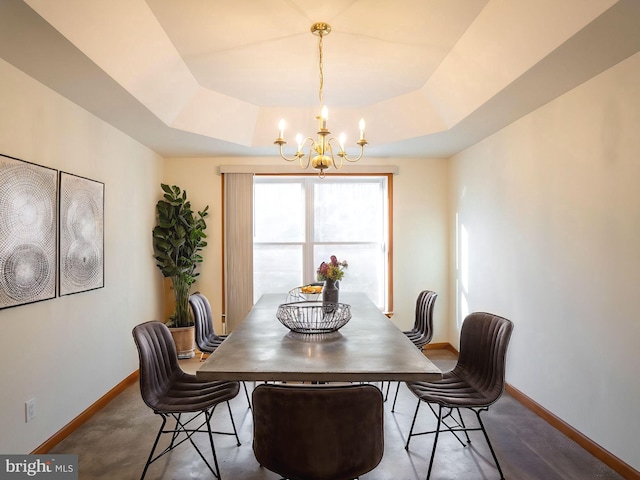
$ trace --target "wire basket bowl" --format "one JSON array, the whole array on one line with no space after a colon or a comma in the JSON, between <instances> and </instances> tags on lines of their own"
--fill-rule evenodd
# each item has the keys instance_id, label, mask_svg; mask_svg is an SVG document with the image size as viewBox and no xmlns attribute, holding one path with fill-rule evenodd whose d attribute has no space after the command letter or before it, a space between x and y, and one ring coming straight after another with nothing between
<instances>
[{"instance_id":1,"label":"wire basket bowl","mask_svg":"<svg viewBox=\"0 0 640 480\"><path fill-rule=\"evenodd\" d=\"M300 302L311 301L315 301L319 300L322 293L322 287L323 283L313 283L311 284L294 288L289 291L287 296L286 303Z\"/></svg>"},{"instance_id":2,"label":"wire basket bowl","mask_svg":"<svg viewBox=\"0 0 640 480\"><path fill-rule=\"evenodd\" d=\"M310 334L317 334L334 332L346 325L351 318L351 306L343 303L324 303L320 301L306 301L304 302L298 302L281 304L278 308L276 316L281 323L292 331L297 333Z\"/></svg>"}]
</instances>

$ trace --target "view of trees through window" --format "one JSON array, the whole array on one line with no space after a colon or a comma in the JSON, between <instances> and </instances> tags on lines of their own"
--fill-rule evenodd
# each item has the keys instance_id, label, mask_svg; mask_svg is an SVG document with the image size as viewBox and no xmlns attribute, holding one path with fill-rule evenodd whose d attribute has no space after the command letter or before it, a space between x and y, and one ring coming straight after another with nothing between
<instances>
[{"instance_id":1,"label":"view of trees through window","mask_svg":"<svg viewBox=\"0 0 640 480\"><path fill-rule=\"evenodd\" d=\"M339 261L346 260L349 266L340 285L341 291L355 291L366 292L374 303L384 310L387 306L388 248L389 229L388 180L386 176L332 176L328 177L254 176L254 302L263 294L283 292L316 281L316 270L322 261L329 261L330 255L336 255Z\"/></svg>"}]
</instances>

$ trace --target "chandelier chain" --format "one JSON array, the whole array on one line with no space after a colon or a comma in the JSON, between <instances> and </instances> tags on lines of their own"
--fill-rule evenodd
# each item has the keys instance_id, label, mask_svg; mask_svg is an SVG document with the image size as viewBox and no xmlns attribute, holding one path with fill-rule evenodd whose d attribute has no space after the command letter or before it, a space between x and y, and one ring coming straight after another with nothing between
<instances>
[{"instance_id":1,"label":"chandelier chain","mask_svg":"<svg viewBox=\"0 0 640 480\"><path fill-rule=\"evenodd\" d=\"M323 35L324 34L320 33L319 38L319 101L321 106L323 102L323 85L324 81L323 72Z\"/></svg>"}]
</instances>

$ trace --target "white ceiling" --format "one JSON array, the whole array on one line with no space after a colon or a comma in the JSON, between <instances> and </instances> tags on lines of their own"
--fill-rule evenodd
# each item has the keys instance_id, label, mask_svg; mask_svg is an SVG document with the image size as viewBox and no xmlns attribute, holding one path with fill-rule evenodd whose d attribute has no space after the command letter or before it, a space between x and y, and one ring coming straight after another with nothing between
<instances>
[{"instance_id":1,"label":"white ceiling","mask_svg":"<svg viewBox=\"0 0 640 480\"><path fill-rule=\"evenodd\" d=\"M0 1L0 57L165 156L275 156L278 119L285 118L289 127L285 133L291 145L296 132L314 135L319 107L318 38L310 33L311 24L322 21L331 24L332 33L324 39L324 101L329 107L329 127L336 136L342 131L355 143L359 117L367 120L367 155L386 157L449 157L640 50L640 0L322 0L19 0Z\"/></svg>"}]
</instances>

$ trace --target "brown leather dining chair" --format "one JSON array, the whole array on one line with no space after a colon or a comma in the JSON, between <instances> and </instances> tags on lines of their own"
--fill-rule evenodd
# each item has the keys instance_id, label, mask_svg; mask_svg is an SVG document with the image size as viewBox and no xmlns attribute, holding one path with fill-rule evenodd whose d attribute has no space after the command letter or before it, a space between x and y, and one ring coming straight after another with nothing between
<instances>
[{"instance_id":1,"label":"brown leather dining chair","mask_svg":"<svg viewBox=\"0 0 640 480\"><path fill-rule=\"evenodd\" d=\"M431 342L433 335L433 317L435 304L438 294L429 290L424 290L419 293L416 300L414 325L411 330L403 332L420 351L424 346ZM391 412L394 412L399 391L400 382L397 383ZM387 387L387 395L388 393L389 384Z\"/></svg>"},{"instance_id":2,"label":"brown leather dining chair","mask_svg":"<svg viewBox=\"0 0 640 480\"><path fill-rule=\"evenodd\" d=\"M435 304L438 294L429 290L424 290L419 293L416 300L414 325L411 330L403 332L414 344L417 348L421 349L426 345L431 342L433 335L433 316Z\"/></svg>"},{"instance_id":3,"label":"brown leather dining chair","mask_svg":"<svg viewBox=\"0 0 640 480\"><path fill-rule=\"evenodd\" d=\"M443 373L442 379L434 382L407 382L408 389L419 399L405 447L408 450L411 438L416 435L435 434L427 475L428 480L431 473L440 430L451 432L464 447L465 444L456 433L463 431L469 444L468 431L482 431L490 450L501 479L505 478L481 418L481 414L500 398L505 388L506 353L513 328L512 322L505 318L487 313L475 312L467 316L462 325L458 362L452 371ZM437 418L437 430L414 433L413 431L420 406L424 401ZM460 409L467 409L475 413L479 427L467 427L460 413ZM454 417L454 412L458 414L458 419ZM437 410L432 405L437 405Z\"/></svg>"},{"instance_id":4,"label":"brown leather dining chair","mask_svg":"<svg viewBox=\"0 0 640 480\"><path fill-rule=\"evenodd\" d=\"M195 293L189 296L189 302L194 316L195 332L195 338L196 344L202 355L213 353L218 346L226 339L227 335L218 335L215 331L213 324L212 312L210 303L206 297L200 293Z\"/></svg>"},{"instance_id":5,"label":"brown leather dining chair","mask_svg":"<svg viewBox=\"0 0 640 480\"><path fill-rule=\"evenodd\" d=\"M238 447L240 445L231 409L228 402L238 394L239 382L215 381L198 381L196 377L183 371L179 365L174 341L166 325L158 321L151 321L135 326L132 332L139 355L141 396L148 407L161 417L162 421L141 476L143 480L151 464L186 441L190 442L215 477L220 480L220 473L212 434L235 435ZM211 426L211 419L216 405L227 402L233 432L213 432ZM192 438L195 433L208 433L215 468L211 466ZM171 438L170 445L154 457L161 434L170 434ZM171 417L175 422L175 428L165 427Z\"/></svg>"},{"instance_id":6,"label":"brown leather dining chair","mask_svg":"<svg viewBox=\"0 0 640 480\"><path fill-rule=\"evenodd\" d=\"M201 362L205 354L211 354L220 346L227 337L227 335L218 335L215 331L213 324L212 311L210 303L206 297L200 293L195 293L190 295L188 300L194 316L195 336L196 344L201 353ZM250 409L251 407L250 399L246 384L242 382L243 389Z\"/></svg>"},{"instance_id":7,"label":"brown leather dining chair","mask_svg":"<svg viewBox=\"0 0 640 480\"><path fill-rule=\"evenodd\" d=\"M383 422L383 394L377 387L367 384L332 385L262 384L253 390L253 404L254 426L253 449L257 460L262 466L291 480L343 480L355 478L374 469L382 459L384 447Z\"/></svg>"}]
</instances>

